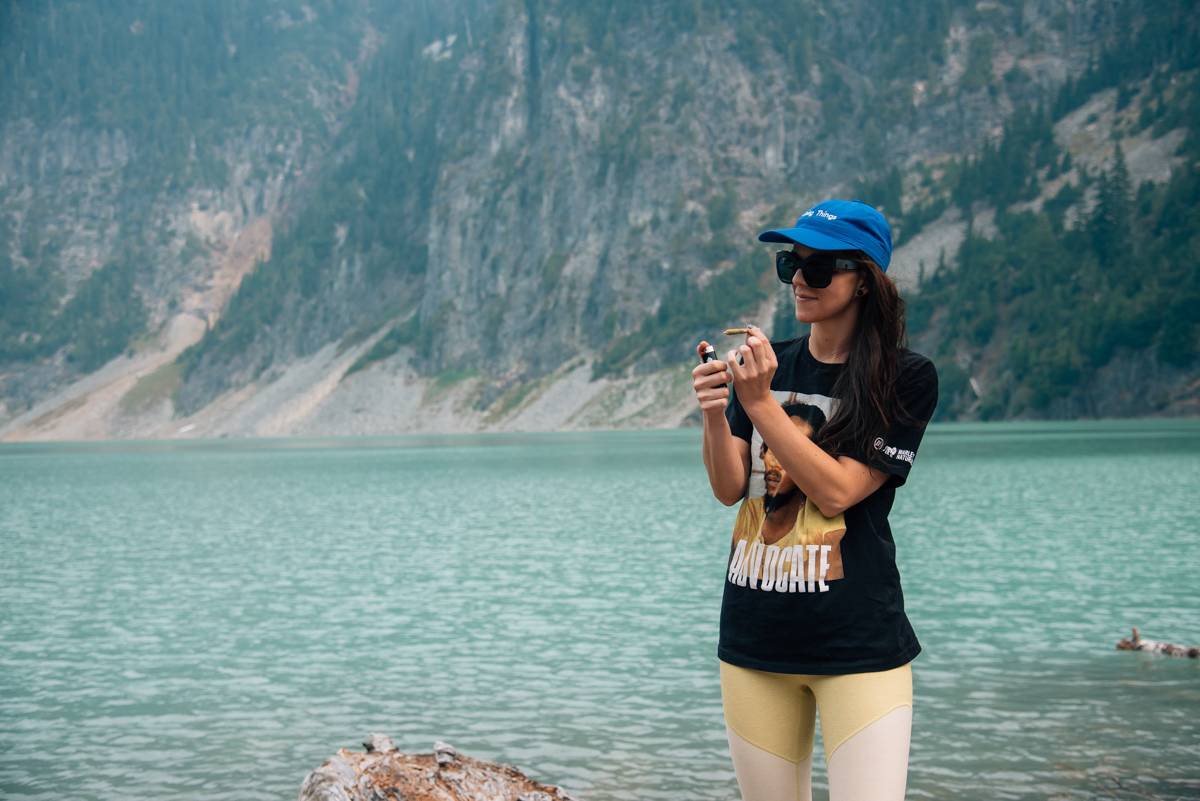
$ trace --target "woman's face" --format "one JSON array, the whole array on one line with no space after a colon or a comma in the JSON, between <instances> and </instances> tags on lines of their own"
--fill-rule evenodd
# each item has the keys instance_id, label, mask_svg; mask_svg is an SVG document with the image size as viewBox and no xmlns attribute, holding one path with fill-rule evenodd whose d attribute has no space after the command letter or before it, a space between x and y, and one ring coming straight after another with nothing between
<instances>
[{"instance_id":1,"label":"woman's face","mask_svg":"<svg viewBox=\"0 0 1200 801\"><path fill-rule=\"evenodd\" d=\"M856 294L861 287L865 292L865 284L860 274L861 270L834 270L832 281L828 287L817 289L808 286L804 281L802 272L797 270L792 281L792 286L797 320L802 323L817 323L836 317L844 312L857 299ZM806 258L817 251L797 243L792 250L801 258Z\"/></svg>"}]
</instances>

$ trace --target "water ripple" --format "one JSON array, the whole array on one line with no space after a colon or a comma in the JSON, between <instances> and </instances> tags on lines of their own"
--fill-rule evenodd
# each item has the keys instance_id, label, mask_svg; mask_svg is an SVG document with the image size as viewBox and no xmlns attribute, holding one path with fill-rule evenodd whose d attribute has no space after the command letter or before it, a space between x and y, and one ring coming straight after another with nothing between
<instances>
[{"instance_id":1,"label":"water ripple","mask_svg":"<svg viewBox=\"0 0 1200 801\"><path fill-rule=\"evenodd\" d=\"M735 799L737 792L725 745L715 653L719 595L732 515L708 494L694 433L616 435L182 446L2 448L0 454L0 795L6 798L292 798L304 774L340 747L354 747L370 731L388 732L403 749L427 751L439 737L476 756L509 762L591 799ZM1200 644L1200 594L1196 594L1200 425L1176 423L934 429L893 514L908 609L925 649L915 666L916 706L910 793L925 798L1109 798L1126 786L1129 797L1200 798L1200 671L1194 661L1116 652L1113 642L1135 624L1148 636Z\"/></svg>"}]
</instances>

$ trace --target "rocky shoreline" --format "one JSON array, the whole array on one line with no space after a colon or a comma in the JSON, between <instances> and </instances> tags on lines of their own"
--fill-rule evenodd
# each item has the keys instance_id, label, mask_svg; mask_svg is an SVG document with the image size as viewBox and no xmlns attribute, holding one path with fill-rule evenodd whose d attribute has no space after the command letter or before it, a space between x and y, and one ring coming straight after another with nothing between
<instances>
[{"instance_id":1,"label":"rocky shoreline","mask_svg":"<svg viewBox=\"0 0 1200 801\"><path fill-rule=\"evenodd\" d=\"M577 801L561 788L542 784L531 779L514 767L477 759L460 754L450 745L437 741L431 754L409 754L398 750L387 735L374 734L364 743L366 753L352 752L343 749L305 777L297 801L451 801Z\"/></svg>"}]
</instances>

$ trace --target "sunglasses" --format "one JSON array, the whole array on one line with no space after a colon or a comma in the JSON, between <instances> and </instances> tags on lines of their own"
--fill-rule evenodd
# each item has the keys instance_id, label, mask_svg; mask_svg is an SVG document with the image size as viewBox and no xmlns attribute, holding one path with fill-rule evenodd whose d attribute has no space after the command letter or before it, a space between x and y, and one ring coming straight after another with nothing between
<instances>
[{"instance_id":1,"label":"sunglasses","mask_svg":"<svg viewBox=\"0 0 1200 801\"><path fill-rule=\"evenodd\" d=\"M802 259L791 251L777 251L776 256L777 274L781 282L790 285L797 271L801 272L805 283L812 288L825 288L830 285L835 270L857 270L860 266L856 261L843 258L837 258L827 254L818 253Z\"/></svg>"}]
</instances>

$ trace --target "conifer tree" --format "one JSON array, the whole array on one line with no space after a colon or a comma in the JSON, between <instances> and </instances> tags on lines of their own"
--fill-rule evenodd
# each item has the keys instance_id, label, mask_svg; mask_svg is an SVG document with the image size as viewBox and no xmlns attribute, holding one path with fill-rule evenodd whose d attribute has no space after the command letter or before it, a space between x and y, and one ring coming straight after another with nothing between
<instances>
[{"instance_id":1,"label":"conifer tree","mask_svg":"<svg viewBox=\"0 0 1200 801\"><path fill-rule=\"evenodd\" d=\"M1112 167L1102 173L1098 186L1098 201L1089 224L1093 247L1102 266L1110 267L1120 263L1132 254L1130 221L1132 208L1130 180L1122 150L1119 143L1115 150Z\"/></svg>"}]
</instances>

